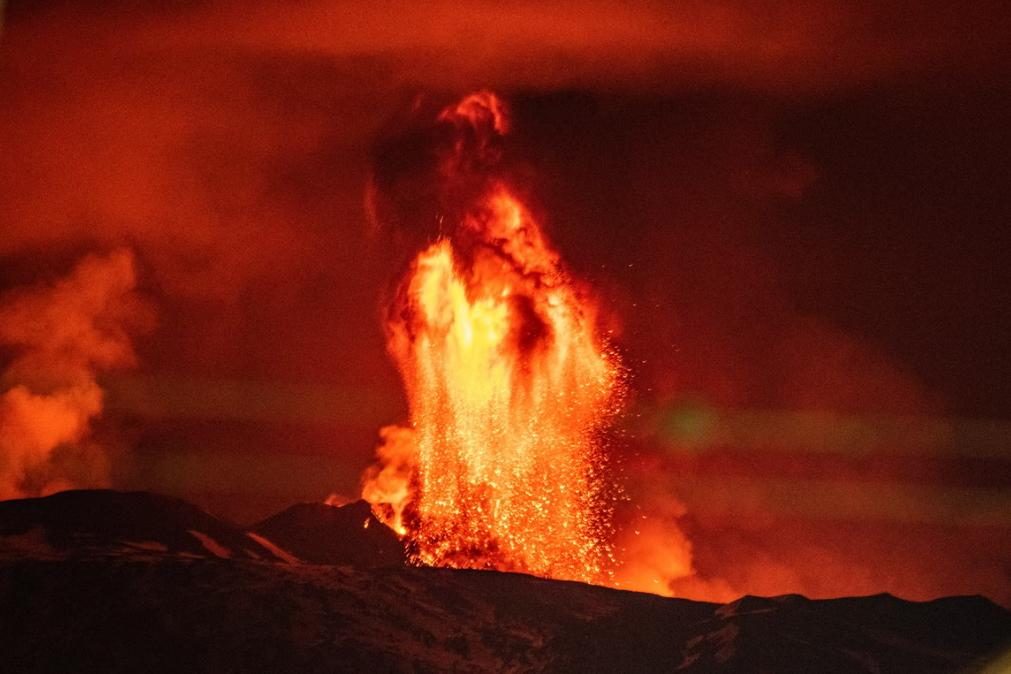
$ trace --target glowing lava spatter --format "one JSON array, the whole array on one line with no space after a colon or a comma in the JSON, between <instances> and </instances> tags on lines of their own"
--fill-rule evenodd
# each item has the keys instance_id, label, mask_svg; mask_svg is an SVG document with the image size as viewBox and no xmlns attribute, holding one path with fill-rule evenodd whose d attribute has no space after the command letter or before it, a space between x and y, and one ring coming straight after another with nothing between
<instances>
[{"instance_id":1,"label":"glowing lava spatter","mask_svg":"<svg viewBox=\"0 0 1011 674\"><path fill-rule=\"evenodd\" d=\"M599 473L602 457L596 439L619 403L621 372L617 359L596 335L594 304L569 277L536 220L508 185L492 172L465 206L450 232L417 254L400 286L387 326L388 347L404 379L410 410L410 428L384 428L384 443L378 452L379 464L366 472L362 494L393 527L410 538L415 562L433 565L517 570L545 576L600 582L609 566L606 525L608 505ZM481 149L507 130L504 105L492 93L475 94L444 110L438 120L452 125ZM467 152L464 141L456 142L454 152ZM446 167L466 165L456 157Z\"/></svg>"}]
</instances>

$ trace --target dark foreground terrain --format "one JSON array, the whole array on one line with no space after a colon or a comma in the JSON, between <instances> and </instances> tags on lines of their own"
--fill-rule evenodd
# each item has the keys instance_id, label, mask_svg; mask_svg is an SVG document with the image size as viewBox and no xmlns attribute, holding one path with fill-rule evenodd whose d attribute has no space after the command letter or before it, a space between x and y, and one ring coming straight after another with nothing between
<instances>
[{"instance_id":1,"label":"dark foreground terrain","mask_svg":"<svg viewBox=\"0 0 1011 674\"><path fill-rule=\"evenodd\" d=\"M7 672L238 672L647 671L722 672L930 672L1003 671L996 661L1011 638L1011 613L981 597L952 597L924 603L907 602L888 595L813 601L794 595L771 598L746 597L727 605L695 602L503 573L405 567L371 563L389 559L387 543L353 538L376 527L355 509L349 521L362 522L339 530L345 541L328 554L355 554L362 565L310 564L257 533L253 537L179 501L151 495L110 492L70 492L45 499L0 503L0 670ZM280 526L318 527L309 510L262 527L290 541L310 540ZM102 513L103 521L95 524L82 512ZM370 544L378 546L374 559L362 553ZM108 513L112 506L126 510L120 518ZM314 541L316 557L325 554Z\"/></svg>"}]
</instances>

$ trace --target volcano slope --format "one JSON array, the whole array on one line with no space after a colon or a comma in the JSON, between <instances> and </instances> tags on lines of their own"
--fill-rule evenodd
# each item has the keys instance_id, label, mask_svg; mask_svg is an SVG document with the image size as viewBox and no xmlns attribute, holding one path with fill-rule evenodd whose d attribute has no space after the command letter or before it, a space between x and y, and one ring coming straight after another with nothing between
<instances>
[{"instance_id":1,"label":"volcano slope","mask_svg":"<svg viewBox=\"0 0 1011 674\"><path fill-rule=\"evenodd\" d=\"M952 597L919 604L887 595L814 601L793 595L770 598L746 597L727 605L680 600L506 573L392 566L319 565L297 561L298 550L278 551L277 555L234 553L251 538L225 522L201 520L202 534L215 539L212 545L156 544L191 523L189 505L180 519L175 500L132 493L118 502L164 503L175 517L146 513L143 545L123 546L115 538L116 525L90 523L81 515L71 526L56 517L66 509L42 504L60 496L29 501L33 515L25 515L26 501L0 503L0 651L5 672L160 671L213 672L473 672L496 671L605 672L953 672L978 670L1000 655L1011 636L1011 613L981 597ZM275 521L274 534L305 540L298 532L280 532L280 521L311 529L319 525L306 514ZM104 529L104 547L84 531ZM152 521L169 530L159 534Z\"/></svg>"}]
</instances>

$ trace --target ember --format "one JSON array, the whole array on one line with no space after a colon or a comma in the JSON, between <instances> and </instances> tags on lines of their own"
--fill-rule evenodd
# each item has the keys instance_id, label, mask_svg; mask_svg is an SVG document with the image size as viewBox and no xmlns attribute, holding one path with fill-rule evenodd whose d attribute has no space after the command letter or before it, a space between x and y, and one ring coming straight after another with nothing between
<instances>
[{"instance_id":1,"label":"ember","mask_svg":"<svg viewBox=\"0 0 1011 674\"><path fill-rule=\"evenodd\" d=\"M492 173L461 211L461 220L450 224L448 233L417 254L402 281L387 323L388 348L401 373L410 405L410 429L384 429L384 443L378 451L379 465L367 471L362 493L393 528L411 538L416 563L522 571L550 577L600 582L606 575L611 552L607 543L608 497L599 472L603 457L596 438L620 404L623 377L618 359L596 332L594 301L570 276L536 220L506 182ZM491 93L474 94L443 110L437 120L457 133L451 155L442 164L450 181L454 170L472 170L467 152L484 153L508 128L505 105Z\"/></svg>"}]
</instances>

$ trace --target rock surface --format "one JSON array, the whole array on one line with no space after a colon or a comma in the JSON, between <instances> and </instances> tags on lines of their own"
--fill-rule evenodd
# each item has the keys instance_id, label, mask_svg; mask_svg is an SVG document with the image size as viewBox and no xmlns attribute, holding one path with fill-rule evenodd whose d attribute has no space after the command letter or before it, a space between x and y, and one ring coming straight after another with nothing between
<instances>
[{"instance_id":1,"label":"rock surface","mask_svg":"<svg viewBox=\"0 0 1011 674\"><path fill-rule=\"evenodd\" d=\"M366 565L360 566L282 562L246 547L249 536L180 501L159 496L100 492L71 492L47 498L0 503L0 647L4 672L601 672L976 672L1011 646L1011 613L982 597L951 597L917 604L886 595L813 601L797 595L766 598L747 596L724 606L496 572ZM297 507L273 524L279 537L294 523L327 538L318 511ZM232 554L218 555L190 531L201 532ZM368 531L354 508L340 516Z\"/></svg>"},{"instance_id":2,"label":"rock surface","mask_svg":"<svg viewBox=\"0 0 1011 674\"><path fill-rule=\"evenodd\" d=\"M297 504L253 526L251 531L268 539L304 561L319 564L347 564L359 567L403 566L405 558L403 545L392 530L373 516L369 503L358 501L339 507L318 503L305 503Z\"/></svg>"},{"instance_id":3,"label":"rock surface","mask_svg":"<svg viewBox=\"0 0 1011 674\"><path fill-rule=\"evenodd\" d=\"M0 555L52 557L110 555L174 555L276 561L283 561L283 556L239 529L182 500L148 492L124 492L109 490L71 490L40 498L19 499L0 502Z\"/></svg>"}]
</instances>

